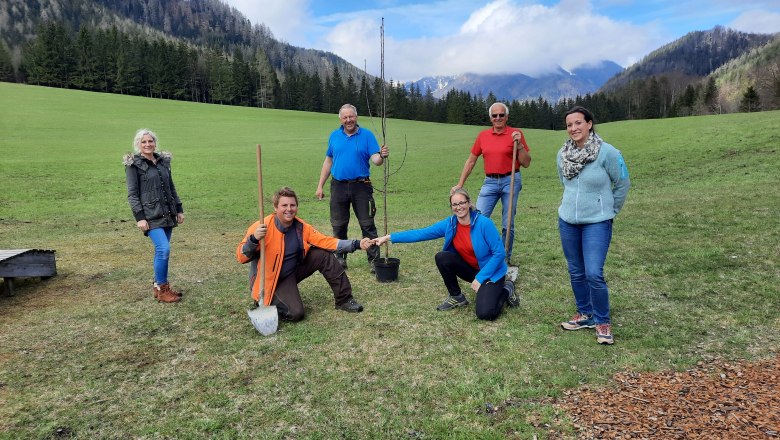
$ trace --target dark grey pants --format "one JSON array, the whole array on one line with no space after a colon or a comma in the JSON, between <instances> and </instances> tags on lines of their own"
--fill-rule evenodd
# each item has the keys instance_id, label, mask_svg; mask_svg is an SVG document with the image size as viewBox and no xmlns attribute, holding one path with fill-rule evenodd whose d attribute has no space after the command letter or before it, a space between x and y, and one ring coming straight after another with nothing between
<instances>
[{"instance_id":1,"label":"dark grey pants","mask_svg":"<svg viewBox=\"0 0 780 440\"><path fill-rule=\"evenodd\" d=\"M353 298L351 285L344 270L332 252L312 247L294 273L278 281L271 304L276 306L280 319L294 322L302 320L305 315L303 304L298 287L298 283L312 275L316 270L321 273L332 289L336 306L347 302Z\"/></svg>"},{"instance_id":2,"label":"dark grey pants","mask_svg":"<svg viewBox=\"0 0 780 440\"><path fill-rule=\"evenodd\" d=\"M331 178L330 213L330 218L334 236L340 239L348 239L348 228L350 217L350 206L354 212L361 228L362 236L373 239L378 237L374 219L376 211L375 202L373 198L373 188L370 181L339 181ZM367 251L367 258L370 263L380 255L379 246L372 246ZM346 254L340 254L339 257L346 259Z\"/></svg>"}]
</instances>

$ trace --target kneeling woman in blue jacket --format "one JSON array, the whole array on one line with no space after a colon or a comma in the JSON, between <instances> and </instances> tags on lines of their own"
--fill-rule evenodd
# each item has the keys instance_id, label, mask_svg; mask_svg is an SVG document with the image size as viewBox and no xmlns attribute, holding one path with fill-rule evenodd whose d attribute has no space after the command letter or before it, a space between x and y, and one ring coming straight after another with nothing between
<instances>
[{"instance_id":1,"label":"kneeling woman in blue jacket","mask_svg":"<svg viewBox=\"0 0 780 440\"><path fill-rule=\"evenodd\" d=\"M454 215L446 218L425 228L394 233L375 239L377 246L389 241L396 243L410 243L444 238L443 250L436 254L435 261L449 294L448 298L436 308L442 311L470 304L461 290L457 277L469 282L476 293L476 315L481 320L494 320L499 316L505 302L512 307L518 306L519 301L514 292L514 285L510 282L505 282L507 267L504 247L499 233L492 221L473 209L468 193L461 188L454 191L450 197L450 204Z\"/></svg>"}]
</instances>

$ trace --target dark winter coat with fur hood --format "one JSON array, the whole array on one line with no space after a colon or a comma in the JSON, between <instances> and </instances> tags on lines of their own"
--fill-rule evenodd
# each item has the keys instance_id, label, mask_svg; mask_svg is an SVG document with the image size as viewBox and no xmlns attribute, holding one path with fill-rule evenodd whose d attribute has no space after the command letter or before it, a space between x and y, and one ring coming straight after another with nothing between
<instances>
[{"instance_id":1,"label":"dark winter coat with fur hood","mask_svg":"<svg viewBox=\"0 0 780 440\"><path fill-rule=\"evenodd\" d=\"M126 169L126 177L128 193L128 201L136 221L145 220L149 223L149 230L162 227L175 227L177 223L177 213L183 213L183 208L172 179L170 162L172 158L171 154L167 152L154 153L156 164L138 154L127 154L122 158Z\"/></svg>"}]
</instances>

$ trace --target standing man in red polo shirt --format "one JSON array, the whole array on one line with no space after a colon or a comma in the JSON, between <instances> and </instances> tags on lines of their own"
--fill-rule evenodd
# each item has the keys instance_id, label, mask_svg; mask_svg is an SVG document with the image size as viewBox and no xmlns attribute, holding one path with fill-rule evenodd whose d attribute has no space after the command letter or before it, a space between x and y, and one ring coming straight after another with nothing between
<instances>
[{"instance_id":1,"label":"standing man in red polo shirt","mask_svg":"<svg viewBox=\"0 0 780 440\"><path fill-rule=\"evenodd\" d=\"M517 205L517 200L522 187L520 167L527 168L531 161L530 150L526 142L522 131L507 125L509 110L507 106L499 101L490 106L488 114L492 123L492 128L480 132L475 141L468 158L465 163L458 182L452 189L452 192L464 186L466 181L473 169L479 156L483 154L485 177L477 199L476 207L483 215L490 217L500 198L502 206L502 240L506 242L506 234L509 233L509 249L507 249L507 262L511 258L514 239L514 221ZM514 180L514 197L511 216L508 212L512 172L515 173ZM513 150L514 141L520 142L517 152L516 163L512 164Z\"/></svg>"}]
</instances>

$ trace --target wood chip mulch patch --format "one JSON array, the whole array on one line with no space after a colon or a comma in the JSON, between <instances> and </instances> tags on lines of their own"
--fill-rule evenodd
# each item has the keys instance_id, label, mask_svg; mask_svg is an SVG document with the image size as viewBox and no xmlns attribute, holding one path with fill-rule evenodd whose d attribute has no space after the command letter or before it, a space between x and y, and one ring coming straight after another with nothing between
<instances>
[{"instance_id":1,"label":"wood chip mulch patch","mask_svg":"<svg viewBox=\"0 0 780 440\"><path fill-rule=\"evenodd\" d=\"M611 388L571 390L556 403L571 416L581 438L592 439L780 439L780 394L777 386L780 381L780 355L774 358L753 363L720 361L700 362L696 368L681 372L642 373L622 372L613 376L618 387Z\"/></svg>"}]
</instances>

